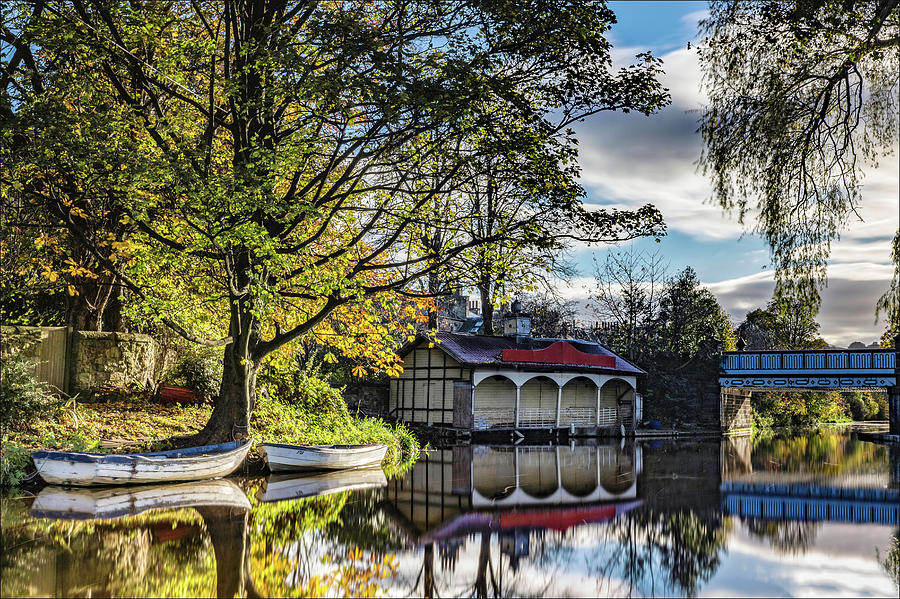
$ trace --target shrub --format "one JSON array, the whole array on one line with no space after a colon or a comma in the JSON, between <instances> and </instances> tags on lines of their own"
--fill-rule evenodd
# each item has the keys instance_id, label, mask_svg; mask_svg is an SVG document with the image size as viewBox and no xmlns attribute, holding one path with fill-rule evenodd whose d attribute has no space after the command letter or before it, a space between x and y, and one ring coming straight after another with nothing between
<instances>
[{"instance_id":1,"label":"shrub","mask_svg":"<svg viewBox=\"0 0 900 599\"><path fill-rule=\"evenodd\" d=\"M409 429L402 425L390 425L377 418L356 418L350 415L340 389L334 387L321 377L306 369L297 368L289 361L282 366L271 363L265 365L259 375L257 404L251 417L252 433L256 441L307 445L380 443L388 446L387 461L395 469L402 469L414 463L418 455L419 444Z\"/></svg>"},{"instance_id":2,"label":"shrub","mask_svg":"<svg viewBox=\"0 0 900 599\"><path fill-rule=\"evenodd\" d=\"M207 400L214 400L218 395L223 370L221 350L193 347L188 347L182 351L170 370L163 377L167 383L191 389L203 396Z\"/></svg>"},{"instance_id":3,"label":"shrub","mask_svg":"<svg viewBox=\"0 0 900 599\"><path fill-rule=\"evenodd\" d=\"M0 451L0 487L14 487L18 485L25 479L27 470L30 460L30 449L9 442L8 438L4 437Z\"/></svg>"},{"instance_id":4,"label":"shrub","mask_svg":"<svg viewBox=\"0 0 900 599\"><path fill-rule=\"evenodd\" d=\"M46 384L37 380L34 374L35 361L19 353L3 356L3 364L0 370L0 426L5 430L10 429L21 430L36 420L50 413L57 407L58 403Z\"/></svg>"},{"instance_id":5,"label":"shrub","mask_svg":"<svg viewBox=\"0 0 900 599\"><path fill-rule=\"evenodd\" d=\"M868 392L846 392L848 406L853 419L858 421L867 420L878 418L885 418L887 413L887 406L886 402L883 398L883 394L874 395Z\"/></svg>"}]
</instances>

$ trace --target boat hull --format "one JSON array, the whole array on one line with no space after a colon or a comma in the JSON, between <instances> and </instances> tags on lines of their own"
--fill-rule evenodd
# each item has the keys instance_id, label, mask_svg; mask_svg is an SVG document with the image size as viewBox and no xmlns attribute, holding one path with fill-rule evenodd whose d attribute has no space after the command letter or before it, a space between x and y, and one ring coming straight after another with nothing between
<instances>
[{"instance_id":1,"label":"boat hull","mask_svg":"<svg viewBox=\"0 0 900 599\"><path fill-rule=\"evenodd\" d=\"M226 476L239 468L246 457L251 445L249 441L243 441L162 452L121 455L39 451L31 454L39 474L46 482L53 484L81 486L152 483L200 480Z\"/></svg>"},{"instance_id":2,"label":"boat hull","mask_svg":"<svg viewBox=\"0 0 900 599\"><path fill-rule=\"evenodd\" d=\"M206 507L210 506L249 510L251 506L244 492L231 480L205 480L163 485L152 485L124 488L113 488L95 489L46 487L37 495L29 513L34 517L71 520L110 519L136 515L149 510Z\"/></svg>"},{"instance_id":3,"label":"boat hull","mask_svg":"<svg viewBox=\"0 0 900 599\"><path fill-rule=\"evenodd\" d=\"M333 470L368 467L380 465L387 451L387 445L341 446L337 445L323 446L300 446L276 444L260 444L260 449L263 453L269 468L273 472L328 470Z\"/></svg>"},{"instance_id":4,"label":"boat hull","mask_svg":"<svg viewBox=\"0 0 900 599\"><path fill-rule=\"evenodd\" d=\"M261 489L260 499L264 502L273 502L326 495L346 491L355 491L367 489L385 487L388 482L382 469L376 466L342 471L328 471L312 475L272 475L268 478L264 491Z\"/></svg>"}]
</instances>

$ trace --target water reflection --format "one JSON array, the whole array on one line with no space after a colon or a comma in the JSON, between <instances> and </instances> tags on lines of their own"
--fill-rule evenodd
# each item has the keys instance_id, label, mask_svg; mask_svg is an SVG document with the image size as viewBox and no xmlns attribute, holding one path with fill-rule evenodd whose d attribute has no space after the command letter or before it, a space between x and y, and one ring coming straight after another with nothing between
<instances>
[{"instance_id":1,"label":"water reflection","mask_svg":"<svg viewBox=\"0 0 900 599\"><path fill-rule=\"evenodd\" d=\"M71 491L47 487L35 498L3 499L2 596L353 596L674 595L781 593L897 596L898 526L896 511L879 516L865 502L897 505L897 451L857 440L845 433L777 437L550 447L458 447L431 451L403 478L386 481L380 471L355 471L325 475L239 479L124 489ZM854 518L816 518L809 501L852 502ZM750 510L749 505L790 499L807 502L806 510ZM822 576L808 576L809 563L827 563L836 580L821 588ZM864 525L856 514L870 514Z\"/></svg>"},{"instance_id":2,"label":"water reflection","mask_svg":"<svg viewBox=\"0 0 900 599\"><path fill-rule=\"evenodd\" d=\"M48 486L40 490L31 507L30 515L38 518L79 520L108 519L137 515L147 510L172 509L184 507L226 507L247 511L251 506L243 491L232 480L211 480L176 484L102 488L72 488Z\"/></svg>"},{"instance_id":3,"label":"water reflection","mask_svg":"<svg viewBox=\"0 0 900 599\"><path fill-rule=\"evenodd\" d=\"M275 502L307 497L323 496L328 494L384 487L388 484L383 469L376 467L311 474L270 475L260 490L260 500L264 502Z\"/></svg>"}]
</instances>

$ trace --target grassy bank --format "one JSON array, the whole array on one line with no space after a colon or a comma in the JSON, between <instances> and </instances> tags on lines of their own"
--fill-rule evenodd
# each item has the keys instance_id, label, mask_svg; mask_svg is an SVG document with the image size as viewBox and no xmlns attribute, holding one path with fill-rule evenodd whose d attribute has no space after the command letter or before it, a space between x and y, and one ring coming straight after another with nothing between
<instances>
[{"instance_id":1,"label":"grassy bank","mask_svg":"<svg viewBox=\"0 0 900 599\"><path fill-rule=\"evenodd\" d=\"M198 432L209 418L212 408L207 406L162 405L137 396L94 403L79 403L71 400L50 410L40 418L10 430L4 431L0 451L0 485L7 487L22 484L32 467L29 454L36 449L50 449L68 451L114 452L118 453L164 449L163 440ZM409 467L418 458L418 442L408 429L401 425L391 425L379 419L351 417L338 392L334 389L326 398L316 397L311 401L290 401L266 395L259 398L251 423L251 434L256 442L266 441L304 445L341 443L383 443L389 447L384 466L388 474L398 473Z\"/></svg>"}]
</instances>

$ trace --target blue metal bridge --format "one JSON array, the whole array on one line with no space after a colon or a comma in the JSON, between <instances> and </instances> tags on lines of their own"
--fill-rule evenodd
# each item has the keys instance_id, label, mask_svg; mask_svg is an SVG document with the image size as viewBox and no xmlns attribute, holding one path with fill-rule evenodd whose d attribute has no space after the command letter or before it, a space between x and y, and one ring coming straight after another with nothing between
<instances>
[{"instance_id":1,"label":"blue metal bridge","mask_svg":"<svg viewBox=\"0 0 900 599\"><path fill-rule=\"evenodd\" d=\"M730 388L824 390L874 388L886 389L897 386L897 364L895 349L864 349L856 350L766 351L723 352L719 381L720 386Z\"/></svg>"}]
</instances>

